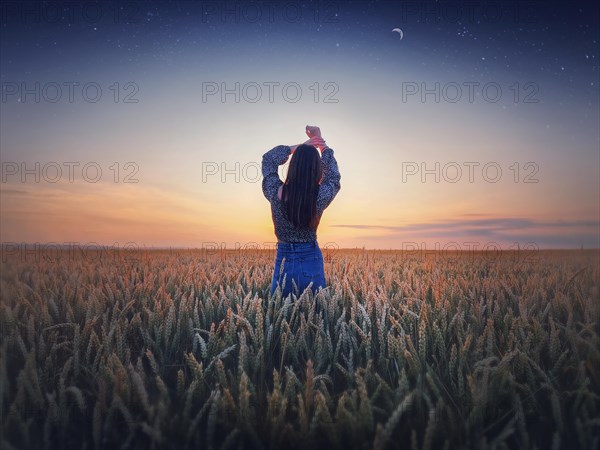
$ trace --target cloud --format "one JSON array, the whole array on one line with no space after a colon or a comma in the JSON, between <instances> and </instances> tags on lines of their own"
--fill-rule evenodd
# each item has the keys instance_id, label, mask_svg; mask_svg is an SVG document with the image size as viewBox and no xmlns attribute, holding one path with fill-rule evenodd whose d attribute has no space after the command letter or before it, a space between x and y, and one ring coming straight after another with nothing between
<instances>
[{"instance_id":1,"label":"cloud","mask_svg":"<svg viewBox=\"0 0 600 450\"><path fill-rule=\"evenodd\" d=\"M583 246L596 248L600 246L600 222L596 220L575 219L550 221L546 220L536 220L519 217L501 217L497 218L482 218L451 220L435 222L425 222L400 225L346 224L333 224L331 227L373 231L372 235L356 236L367 241L392 240L397 239L403 243L427 240L446 243L454 241L498 242L507 243L534 243L540 248L557 247L566 248Z\"/></svg>"},{"instance_id":2,"label":"cloud","mask_svg":"<svg viewBox=\"0 0 600 450\"><path fill-rule=\"evenodd\" d=\"M30 194L29 192L25 190L13 189L0 189L0 194L9 195L26 195Z\"/></svg>"},{"instance_id":3,"label":"cloud","mask_svg":"<svg viewBox=\"0 0 600 450\"><path fill-rule=\"evenodd\" d=\"M361 229L377 229L388 230L392 232L417 231L449 231L454 230L477 231L484 232L492 230L498 231L503 230L517 230L521 231L529 229L550 228L559 228L557 229L584 227L600 227L600 222L591 220L549 221L540 221L524 218L491 218L489 219L448 221L440 222L418 223L403 225L383 225L361 224L333 224L332 227L337 227Z\"/></svg>"}]
</instances>

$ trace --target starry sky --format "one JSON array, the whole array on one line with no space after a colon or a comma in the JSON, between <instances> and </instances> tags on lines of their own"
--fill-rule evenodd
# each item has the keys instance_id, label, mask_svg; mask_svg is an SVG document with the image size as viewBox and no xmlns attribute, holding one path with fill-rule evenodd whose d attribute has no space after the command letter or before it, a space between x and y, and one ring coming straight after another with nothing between
<instances>
[{"instance_id":1,"label":"starry sky","mask_svg":"<svg viewBox=\"0 0 600 450\"><path fill-rule=\"evenodd\" d=\"M336 157L341 173L341 191L324 214L317 234L321 246L381 248L471 248L529 246L540 248L600 248L600 29L599 6L593 2L407 1L185 1L109 2L0 2L0 70L2 89L0 108L0 143L2 167L0 237L1 242L98 243L108 245L198 247L217 242L232 248L257 243L266 247L276 241L269 206L261 191L260 165L263 153L280 144L294 145L305 141L304 126L317 124ZM288 164L279 168L282 179Z\"/></svg>"}]
</instances>

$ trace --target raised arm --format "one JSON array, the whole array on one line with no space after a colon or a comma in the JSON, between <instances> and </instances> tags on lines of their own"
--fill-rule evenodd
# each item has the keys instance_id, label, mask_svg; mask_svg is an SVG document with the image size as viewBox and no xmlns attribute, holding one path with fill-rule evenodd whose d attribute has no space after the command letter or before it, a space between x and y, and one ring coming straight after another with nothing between
<instances>
[{"instance_id":1,"label":"raised arm","mask_svg":"<svg viewBox=\"0 0 600 450\"><path fill-rule=\"evenodd\" d=\"M286 145L278 145L263 155L262 160L262 173L263 177L262 184L263 193L269 202L276 198L278 189L280 185L283 184L279 177L278 170L278 166L285 163L291 153L291 147Z\"/></svg>"},{"instance_id":2,"label":"raised arm","mask_svg":"<svg viewBox=\"0 0 600 450\"><path fill-rule=\"evenodd\" d=\"M341 178L338 167L337 162L335 158L333 149L326 147L322 152L323 181L320 186L317 198L317 209L322 212L332 201L340 190L341 186L340 182Z\"/></svg>"}]
</instances>

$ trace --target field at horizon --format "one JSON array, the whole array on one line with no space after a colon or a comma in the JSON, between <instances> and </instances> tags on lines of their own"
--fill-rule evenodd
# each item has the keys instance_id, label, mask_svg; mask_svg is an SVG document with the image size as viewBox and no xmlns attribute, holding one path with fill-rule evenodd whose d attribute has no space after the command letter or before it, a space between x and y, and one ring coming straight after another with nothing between
<instances>
[{"instance_id":1,"label":"field at horizon","mask_svg":"<svg viewBox=\"0 0 600 450\"><path fill-rule=\"evenodd\" d=\"M94 257L80 253L58 259L27 260L17 254L2 257L0 287L0 382L1 448L95 449L110 448L359 448L363 449L543 448L596 449L600 444L600 322L600 253L596 251L539 251L536 258L516 259L509 252L491 258L480 255L456 255L448 258L357 250L337 252L324 264L329 287L313 296L309 289L299 297L268 296L274 255L260 250L221 255L190 251L143 251Z\"/></svg>"}]
</instances>

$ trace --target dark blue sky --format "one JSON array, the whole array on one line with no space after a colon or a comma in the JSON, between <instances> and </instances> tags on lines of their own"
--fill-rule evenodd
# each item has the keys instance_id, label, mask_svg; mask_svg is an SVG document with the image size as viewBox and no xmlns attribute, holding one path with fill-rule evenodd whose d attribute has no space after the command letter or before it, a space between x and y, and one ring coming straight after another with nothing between
<instances>
[{"instance_id":1,"label":"dark blue sky","mask_svg":"<svg viewBox=\"0 0 600 450\"><path fill-rule=\"evenodd\" d=\"M460 2L372 1L304 1L264 2L221 1L65 2L3 2L1 12L3 73L8 74L38 70L69 70L74 66L81 70L115 64L136 66L148 58L167 64L181 61L177 58L192 50L197 58L244 53L250 50L266 56L293 51L301 61L307 56L326 60L351 49L354 56L366 57L365 64L377 67L376 51L383 46L378 34L393 27L401 28L410 45L395 48L402 56L419 58L421 63L434 70L459 70L475 75L508 69L530 73L562 83L598 80L598 2L578 3L471 1ZM387 40L383 45L396 46L394 40Z\"/></svg>"}]
</instances>

